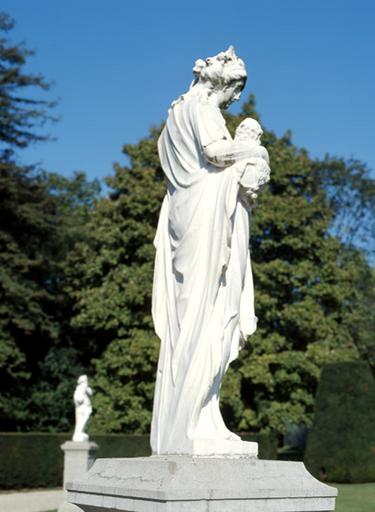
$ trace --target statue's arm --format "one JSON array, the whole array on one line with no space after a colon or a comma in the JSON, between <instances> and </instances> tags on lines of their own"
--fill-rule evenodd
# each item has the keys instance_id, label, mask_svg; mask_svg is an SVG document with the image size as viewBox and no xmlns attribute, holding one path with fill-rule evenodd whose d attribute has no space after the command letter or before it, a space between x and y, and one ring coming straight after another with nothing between
<instances>
[{"instance_id":1,"label":"statue's arm","mask_svg":"<svg viewBox=\"0 0 375 512\"><path fill-rule=\"evenodd\" d=\"M245 160L249 163L251 159L254 159L254 165L260 156L260 148L266 149L260 146L248 144L232 138L226 126L225 121L219 109L209 104L204 104L198 103L196 111L196 120L194 124L197 128L196 130L198 141L202 149L203 154L206 160L217 168L222 169L232 165L238 161Z\"/></svg>"},{"instance_id":2,"label":"statue's arm","mask_svg":"<svg viewBox=\"0 0 375 512\"><path fill-rule=\"evenodd\" d=\"M254 164L256 156L251 153L248 149L244 149L243 144L236 143L235 141L227 139L222 139L211 143L203 147L203 152L206 159L212 164L220 168L224 168L233 164L238 161L246 159L249 164L249 159L254 158Z\"/></svg>"},{"instance_id":3,"label":"statue's arm","mask_svg":"<svg viewBox=\"0 0 375 512\"><path fill-rule=\"evenodd\" d=\"M79 406L83 404L87 395L91 396L92 392L91 387L87 387L83 388L81 387L77 389L76 390L74 394L74 402L76 406Z\"/></svg>"}]
</instances>

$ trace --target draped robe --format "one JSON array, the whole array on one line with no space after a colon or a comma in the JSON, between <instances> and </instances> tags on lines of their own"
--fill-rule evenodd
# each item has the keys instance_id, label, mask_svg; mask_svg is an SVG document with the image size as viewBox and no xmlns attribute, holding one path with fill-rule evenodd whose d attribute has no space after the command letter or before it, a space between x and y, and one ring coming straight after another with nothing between
<instances>
[{"instance_id":1,"label":"draped robe","mask_svg":"<svg viewBox=\"0 0 375 512\"><path fill-rule=\"evenodd\" d=\"M253 287L249 249L249 213L239 199L239 175L236 168L241 162L225 167L215 166L205 158L204 148L216 141L231 138L219 108L211 104L198 87L194 87L171 107L167 121L158 142L160 161L168 180L168 189L162 205L155 241L156 251L152 310L155 330L161 341L155 392L151 434L152 453L190 453L191 442L195 439L239 439L226 428L219 409L219 396L222 379L230 362L238 356L241 341L256 330L256 318L254 314Z\"/></svg>"}]
</instances>

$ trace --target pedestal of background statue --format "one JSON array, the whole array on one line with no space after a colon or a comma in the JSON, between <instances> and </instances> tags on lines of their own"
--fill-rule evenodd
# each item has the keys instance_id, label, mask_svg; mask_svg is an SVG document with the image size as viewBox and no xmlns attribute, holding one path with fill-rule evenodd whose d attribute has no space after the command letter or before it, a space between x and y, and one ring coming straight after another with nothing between
<instances>
[{"instance_id":1,"label":"pedestal of background statue","mask_svg":"<svg viewBox=\"0 0 375 512\"><path fill-rule=\"evenodd\" d=\"M79 508L67 502L67 496L66 485L69 481L82 479L93 464L95 459L95 453L98 448L97 444L93 442L78 442L68 441L60 446L64 453L64 468L63 477L64 497L64 501L59 507L58 512L80 512Z\"/></svg>"},{"instance_id":2,"label":"pedestal of background statue","mask_svg":"<svg viewBox=\"0 0 375 512\"><path fill-rule=\"evenodd\" d=\"M67 484L67 500L77 505L85 512L251 512L328 512L334 510L337 490L318 481L311 476L301 462L275 461L258 460L254 457L203 457L181 456L153 456L148 458L98 459L84 478Z\"/></svg>"}]
</instances>

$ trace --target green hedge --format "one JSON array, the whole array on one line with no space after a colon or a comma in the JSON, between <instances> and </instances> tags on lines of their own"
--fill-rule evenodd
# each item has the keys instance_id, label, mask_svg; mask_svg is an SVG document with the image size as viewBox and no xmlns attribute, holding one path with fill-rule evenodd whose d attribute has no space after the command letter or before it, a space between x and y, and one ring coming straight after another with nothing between
<instances>
[{"instance_id":1,"label":"green hedge","mask_svg":"<svg viewBox=\"0 0 375 512\"><path fill-rule=\"evenodd\" d=\"M63 462L63 453L60 447L66 440L71 439L71 434L15 433L0 433L0 489L10 489L54 487L62 486ZM96 442L100 446L96 456L102 458L109 457L127 457L146 456L150 455L149 435L130 435L114 434L112 435L92 435L91 440ZM243 440L259 441L260 458L275 459L277 454L277 444L275 438L262 434L242 435Z\"/></svg>"},{"instance_id":2,"label":"green hedge","mask_svg":"<svg viewBox=\"0 0 375 512\"><path fill-rule=\"evenodd\" d=\"M58 487L62 485L63 455L60 445L72 436L65 434L10 434L5 433L0 435L0 489L11 489L45 487Z\"/></svg>"},{"instance_id":3,"label":"green hedge","mask_svg":"<svg viewBox=\"0 0 375 512\"><path fill-rule=\"evenodd\" d=\"M259 451L258 458L266 460L276 460L277 458L278 443L277 438L274 434L268 434L257 433L253 434L241 434L241 439L245 441L249 441L258 442L259 446Z\"/></svg>"},{"instance_id":4,"label":"green hedge","mask_svg":"<svg viewBox=\"0 0 375 512\"><path fill-rule=\"evenodd\" d=\"M314 476L327 481L341 483L358 483L375 481L375 383L369 365L361 360L356 362L340 363L327 365L323 369L316 397L314 423L308 437L304 460L307 467Z\"/></svg>"}]
</instances>

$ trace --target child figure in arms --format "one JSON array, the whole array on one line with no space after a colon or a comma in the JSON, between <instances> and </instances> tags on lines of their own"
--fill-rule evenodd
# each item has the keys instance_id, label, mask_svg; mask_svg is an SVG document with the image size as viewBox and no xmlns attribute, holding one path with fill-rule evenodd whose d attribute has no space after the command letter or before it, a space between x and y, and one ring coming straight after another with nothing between
<instances>
[{"instance_id":1,"label":"child figure in arms","mask_svg":"<svg viewBox=\"0 0 375 512\"><path fill-rule=\"evenodd\" d=\"M261 164L253 166L247 166L240 179L241 191L241 195L248 206L252 207L256 206L258 192L261 191L269 180L269 156L265 147L261 145L261 138L263 131L259 123L255 119L249 118L245 118L236 129L234 141L236 142L237 149L243 158L250 159L255 159L253 164Z\"/></svg>"}]
</instances>

